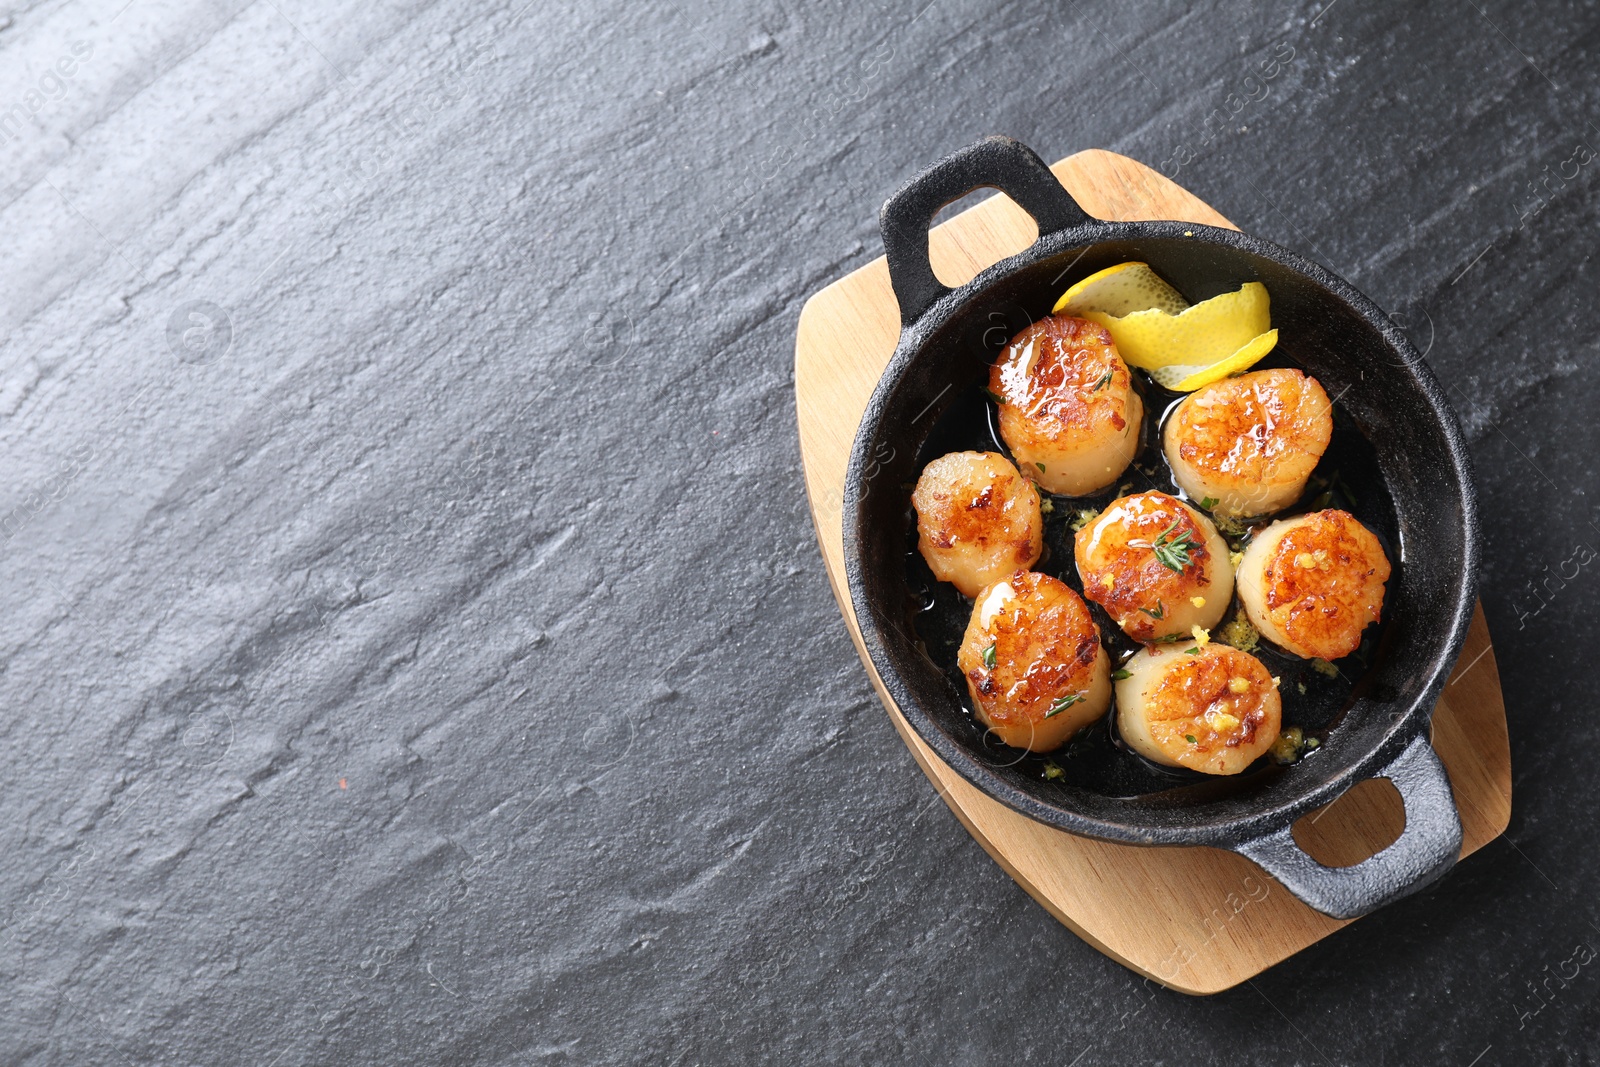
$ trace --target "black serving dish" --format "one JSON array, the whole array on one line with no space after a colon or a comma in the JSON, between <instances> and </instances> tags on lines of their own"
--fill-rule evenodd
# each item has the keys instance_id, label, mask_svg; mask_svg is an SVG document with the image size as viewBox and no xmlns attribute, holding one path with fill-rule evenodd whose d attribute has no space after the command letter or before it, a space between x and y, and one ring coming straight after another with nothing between
<instances>
[{"instance_id":1,"label":"black serving dish","mask_svg":"<svg viewBox=\"0 0 1600 1067\"><path fill-rule=\"evenodd\" d=\"M1449 870L1461 849L1461 826L1447 777L1427 738L1429 716L1465 638L1475 600L1478 530L1471 466L1459 429L1431 371L1388 315L1344 281L1282 247L1235 231L1182 222L1106 222L1088 217L1034 153L1011 138L990 137L941 161L889 198L880 215L887 260L903 323L898 347L869 403L854 445L845 486L844 535L848 583L865 645L886 687L918 735L947 763L986 794L1032 818L1077 835L1139 845L1219 847L1249 856L1307 904L1337 918L1358 916L1431 883ZM1211 788L1176 783L1174 788L1130 792L1095 779L1046 781L1013 751L999 752L976 732L946 663L936 663L918 634L914 583L906 561L910 486L920 473L922 454L941 418L981 386L993 349L979 342L986 330L1012 331L1045 314L1070 281L1127 259L1145 261L1194 301L1258 280L1270 291L1274 324L1294 362L1319 379L1369 448L1389 508L1387 539L1396 566L1387 591L1383 631L1359 684L1348 692L1315 758ZM1037 242L953 291L936 280L928 259L927 230L937 209L981 186L999 189L1031 214L1040 229ZM1351 868L1326 868L1298 849L1290 830L1295 820L1369 777L1390 778L1405 801L1407 828L1391 846Z\"/></svg>"}]
</instances>

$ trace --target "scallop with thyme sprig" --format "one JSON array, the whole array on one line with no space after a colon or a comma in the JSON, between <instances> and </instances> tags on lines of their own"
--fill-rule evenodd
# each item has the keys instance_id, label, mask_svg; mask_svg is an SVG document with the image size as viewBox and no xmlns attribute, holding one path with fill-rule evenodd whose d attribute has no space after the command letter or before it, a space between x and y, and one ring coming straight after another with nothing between
<instances>
[{"instance_id":1,"label":"scallop with thyme sprig","mask_svg":"<svg viewBox=\"0 0 1600 1067\"><path fill-rule=\"evenodd\" d=\"M1146 492L1116 499L1075 535L1075 559L1086 597L1102 605L1129 637L1146 643L1188 636L1197 627L1208 630L1222 618L1233 592L1233 571L1225 541L1205 516L1179 499L1161 492Z\"/></svg>"},{"instance_id":2,"label":"scallop with thyme sprig","mask_svg":"<svg viewBox=\"0 0 1600 1067\"><path fill-rule=\"evenodd\" d=\"M1080 729L1104 715L1111 700L1110 659L1101 643L1099 631L1082 599L1061 580L1036 572L1021 572L982 591L977 598L956 660L968 684L976 717L1006 744L1040 753L1058 748Z\"/></svg>"}]
</instances>

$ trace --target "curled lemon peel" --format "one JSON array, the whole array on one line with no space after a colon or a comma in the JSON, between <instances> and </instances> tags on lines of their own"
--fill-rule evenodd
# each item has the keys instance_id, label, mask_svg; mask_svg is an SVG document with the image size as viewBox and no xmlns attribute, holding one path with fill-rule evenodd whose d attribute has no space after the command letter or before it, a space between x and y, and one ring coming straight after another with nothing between
<instances>
[{"instance_id":1,"label":"curled lemon peel","mask_svg":"<svg viewBox=\"0 0 1600 1067\"><path fill-rule=\"evenodd\" d=\"M1198 367L1177 365L1160 368L1150 372L1159 385L1177 392L1192 392L1203 386L1249 369L1272 351L1278 341L1278 330L1272 329L1253 338L1233 354L1211 365Z\"/></svg>"},{"instance_id":2,"label":"curled lemon peel","mask_svg":"<svg viewBox=\"0 0 1600 1067\"><path fill-rule=\"evenodd\" d=\"M1270 331L1270 297L1261 282L1248 282L1235 292L1221 294L1172 314L1155 307L1118 316L1086 308L1081 316L1104 326L1111 334L1120 354L1128 364L1150 371L1172 365L1208 367L1234 354L1255 338Z\"/></svg>"},{"instance_id":3,"label":"curled lemon peel","mask_svg":"<svg viewBox=\"0 0 1600 1067\"><path fill-rule=\"evenodd\" d=\"M1184 393L1246 370L1272 351L1279 335L1271 326L1270 294L1260 282L1246 282L1238 289L1192 305L1143 261L1128 261L1099 271L1072 285L1053 306L1053 313L1075 315L1107 328L1124 362L1147 371L1163 387Z\"/></svg>"}]
</instances>

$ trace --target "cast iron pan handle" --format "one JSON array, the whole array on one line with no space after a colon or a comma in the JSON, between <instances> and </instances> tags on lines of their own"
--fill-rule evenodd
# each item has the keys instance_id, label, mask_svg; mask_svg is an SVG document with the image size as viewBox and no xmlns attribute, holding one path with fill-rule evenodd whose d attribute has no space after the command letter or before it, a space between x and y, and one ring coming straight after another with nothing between
<instances>
[{"instance_id":1,"label":"cast iron pan handle","mask_svg":"<svg viewBox=\"0 0 1600 1067\"><path fill-rule=\"evenodd\" d=\"M1390 779L1404 800L1406 826L1400 837L1382 851L1351 867L1329 868L1315 861L1297 846L1290 826L1236 846L1234 850L1250 858L1303 902L1331 917L1345 919L1358 917L1434 883L1454 866L1461 847L1462 828L1447 774L1425 735L1418 737L1390 764L1374 776Z\"/></svg>"},{"instance_id":2,"label":"cast iron pan handle","mask_svg":"<svg viewBox=\"0 0 1600 1067\"><path fill-rule=\"evenodd\" d=\"M929 259L928 232L933 216L945 205L980 187L996 187L1028 212L1037 224L1040 237L1092 221L1034 152L1012 137L990 136L939 161L891 196L880 211L880 224L892 287L900 307L902 326L909 326L924 314L933 303L951 291L936 279Z\"/></svg>"}]
</instances>

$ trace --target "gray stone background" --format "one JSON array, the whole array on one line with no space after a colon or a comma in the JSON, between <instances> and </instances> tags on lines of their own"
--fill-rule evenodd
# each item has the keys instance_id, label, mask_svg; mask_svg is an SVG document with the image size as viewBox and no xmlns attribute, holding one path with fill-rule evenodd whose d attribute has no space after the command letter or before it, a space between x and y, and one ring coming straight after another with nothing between
<instances>
[{"instance_id":1,"label":"gray stone background","mask_svg":"<svg viewBox=\"0 0 1600 1067\"><path fill-rule=\"evenodd\" d=\"M1569 963L1597 945L1593 676L1595 410L1598 12L1594 4L1463 0L1157 4L664 2L21 1L0 14L0 519L6 623L0 635L0 1063L46 1064L662 1063L1443 1064L1596 1063L1600 966ZM1511 830L1431 892L1386 909L1232 992L1195 1000L1145 984L1059 927L989 860L934 797L871 695L828 591L800 485L790 366L796 317L808 293L879 254L874 212L886 193L941 154L994 131L1017 135L1048 158L1102 145L1166 169L1246 229L1314 256L1398 314L1450 388L1477 455L1487 526L1483 593L1505 679L1516 778Z\"/></svg>"}]
</instances>

